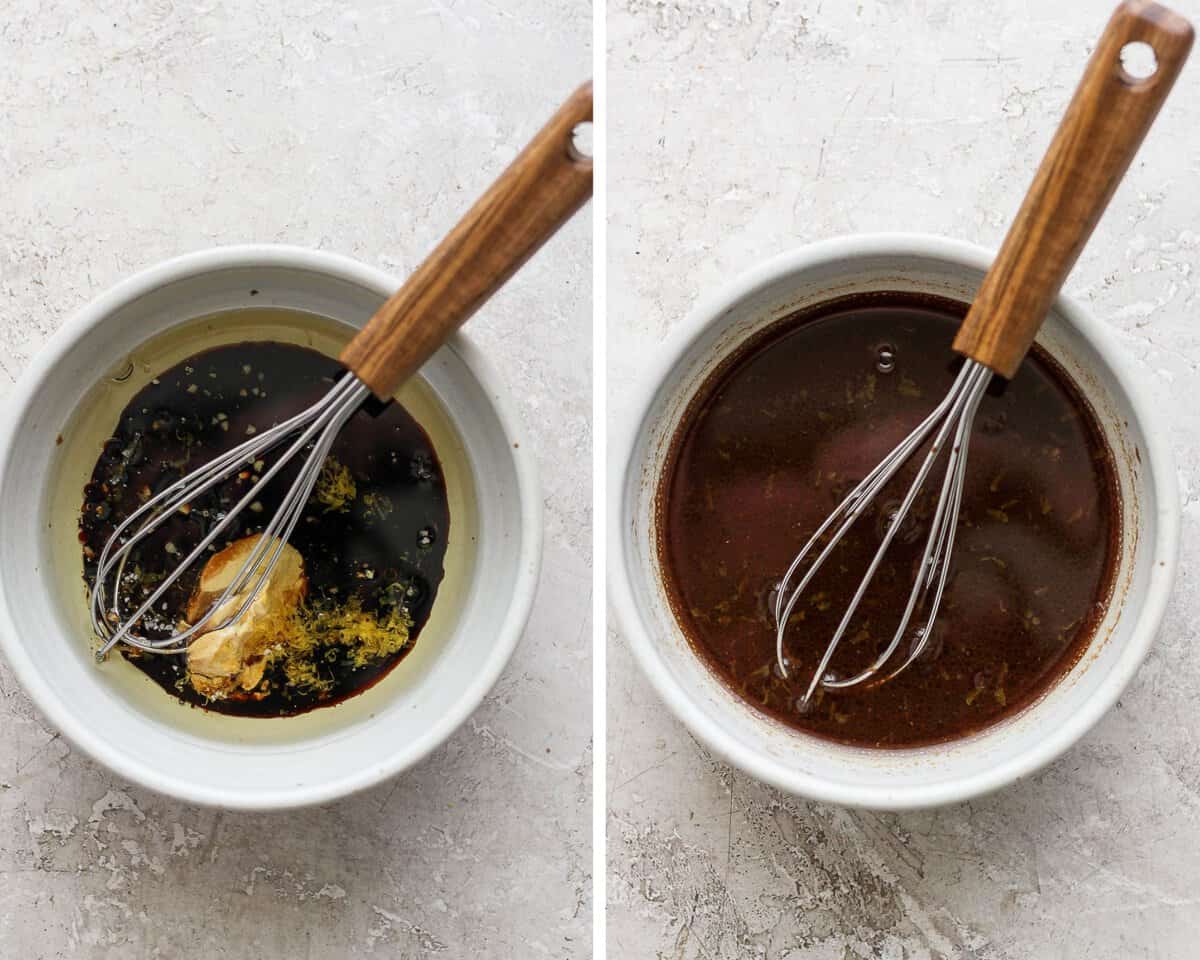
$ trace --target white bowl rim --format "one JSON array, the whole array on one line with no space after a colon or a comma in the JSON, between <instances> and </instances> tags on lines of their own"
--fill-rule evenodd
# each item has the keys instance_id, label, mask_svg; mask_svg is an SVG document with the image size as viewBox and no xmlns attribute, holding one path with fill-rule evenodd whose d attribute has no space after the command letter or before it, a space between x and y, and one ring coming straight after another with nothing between
<instances>
[{"instance_id":1,"label":"white bowl rim","mask_svg":"<svg viewBox=\"0 0 1200 960\"><path fill-rule=\"evenodd\" d=\"M439 746L475 711L507 665L528 621L540 576L543 529L541 488L535 458L505 385L482 350L461 330L446 341L481 384L508 439L518 485L521 520L521 543L517 563L517 587L488 659L477 666L475 678L464 694L419 738L349 776L304 787L290 786L249 795L205 787L164 775L126 754L115 754L54 694L24 650L11 616L4 584L0 581L0 647L26 693L52 725L75 746L118 775L157 793L208 806L251 811L289 809L328 802L369 788L413 766ZM286 244L241 244L214 247L177 256L144 269L116 283L71 315L36 353L6 399L0 418L0 481L7 474L13 437L37 390L83 335L123 306L167 284L206 273L242 268L285 268L322 274L376 291L385 296L400 287L400 281L384 271L339 254Z\"/></svg>"},{"instance_id":2,"label":"white bowl rim","mask_svg":"<svg viewBox=\"0 0 1200 960\"><path fill-rule=\"evenodd\" d=\"M671 710L703 743L731 764L763 782L808 799L864 809L891 810L919 809L963 801L995 791L1045 766L1066 751L1111 708L1135 674L1150 648L1161 623L1175 578L1178 557L1180 514L1177 479L1171 446L1136 375L1129 368L1123 351L1108 328L1073 300L1060 294L1052 308L1086 338L1111 370L1144 434L1158 508L1154 562L1164 573L1150 581L1131 636L1104 682L1069 720L1008 761L959 779L896 788L836 783L786 768L762 754L747 755L738 742L696 706L665 665L638 613L626 560L625 479L641 465L632 463L639 436L658 395L671 372L702 332L740 301L788 275L817 266L872 257L923 258L985 272L995 253L981 246L933 234L898 232L845 235L815 242L779 254L747 270L698 303L657 350L645 376L634 382L627 416L610 426L612 439L609 460L609 597L620 627L645 675Z\"/></svg>"}]
</instances>

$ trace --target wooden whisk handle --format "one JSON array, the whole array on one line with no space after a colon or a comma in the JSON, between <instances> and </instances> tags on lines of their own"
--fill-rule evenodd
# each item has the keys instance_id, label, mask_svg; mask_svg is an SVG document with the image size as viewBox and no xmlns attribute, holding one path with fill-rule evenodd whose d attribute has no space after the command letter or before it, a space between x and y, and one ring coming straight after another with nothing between
<instances>
[{"instance_id":1,"label":"wooden whisk handle","mask_svg":"<svg viewBox=\"0 0 1200 960\"><path fill-rule=\"evenodd\" d=\"M493 295L530 256L587 201L592 192L592 160L576 151L572 135L578 124L592 121L592 89L590 81L575 92L438 246L345 348L338 359L362 379L378 397L387 398L437 350L444 340Z\"/></svg>"},{"instance_id":2,"label":"wooden whisk handle","mask_svg":"<svg viewBox=\"0 0 1200 960\"><path fill-rule=\"evenodd\" d=\"M1118 7L1107 26L1018 213L954 341L954 348L1009 378L1014 375L1072 267L1091 234L1176 79L1193 43L1193 28L1183 17L1149 0L1127 0ZM1130 75L1121 63L1122 47L1138 40L1152 47L1157 63L1155 73L1141 80Z\"/></svg>"}]
</instances>

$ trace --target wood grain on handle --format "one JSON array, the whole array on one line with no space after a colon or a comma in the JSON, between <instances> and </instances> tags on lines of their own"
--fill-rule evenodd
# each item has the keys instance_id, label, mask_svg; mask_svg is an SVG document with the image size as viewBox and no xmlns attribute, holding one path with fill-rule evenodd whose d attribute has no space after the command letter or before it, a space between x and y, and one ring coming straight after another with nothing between
<instances>
[{"instance_id":1,"label":"wood grain on handle","mask_svg":"<svg viewBox=\"0 0 1200 960\"><path fill-rule=\"evenodd\" d=\"M575 150L572 135L577 124L592 121L592 88L590 82L578 89L420 266L344 349L339 359L370 387L376 397L387 398L436 351L446 338L488 300L539 247L587 201L592 192L592 161Z\"/></svg>"},{"instance_id":2,"label":"wood grain on handle","mask_svg":"<svg viewBox=\"0 0 1200 960\"><path fill-rule=\"evenodd\" d=\"M954 341L954 349L973 358L1006 377L1013 376L1173 84L1192 46L1193 30L1186 20L1160 5L1142 0L1128 0L1117 9L1105 30L1020 209ZM1147 79L1134 79L1121 64L1121 47L1137 40L1152 46L1158 69Z\"/></svg>"}]
</instances>

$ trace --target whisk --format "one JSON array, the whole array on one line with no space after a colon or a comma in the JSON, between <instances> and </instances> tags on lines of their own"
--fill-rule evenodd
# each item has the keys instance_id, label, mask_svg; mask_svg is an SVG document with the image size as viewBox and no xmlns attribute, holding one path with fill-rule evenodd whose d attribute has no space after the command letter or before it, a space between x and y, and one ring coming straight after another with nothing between
<instances>
[{"instance_id":1,"label":"whisk","mask_svg":"<svg viewBox=\"0 0 1200 960\"><path fill-rule=\"evenodd\" d=\"M1186 20L1162 6L1142 0L1129 0L1118 7L1104 32L1000 250L955 338L953 349L966 357L948 393L932 412L852 490L809 538L783 576L775 596L776 652L780 675L788 677L785 637L792 612L809 583L851 527L900 469L928 442L928 451L898 508L889 516L884 536L824 652L800 703L807 704L819 686L839 691L867 683L884 683L901 673L922 655L930 640L948 578L963 489L972 424L987 387L995 374L1009 380L1016 372L1061 287L1158 112L1189 53L1194 33ZM915 581L893 637L867 668L842 679L829 672L830 664L878 568L936 464L946 452L946 467ZM1148 76L1134 77L1122 62L1133 44L1150 46L1156 63ZM906 653L896 656L918 609L924 618ZM820 546L815 558L805 567L805 560Z\"/></svg>"},{"instance_id":2,"label":"whisk","mask_svg":"<svg viewBox=\"0 0 1200 960\"><path fill-rule=\"evenodd\" d=\"M119 524L101 550L90 597L91 624L101 644L95 655L100 662L120 643L149 653L182 654L198 633L228 627L244 616L268 579L301 516L338 431L371 394L385 400L559 228L585 203L592 193L592 161L574 145L575 128L592 120L591 83L577 89L450 233L344 349L338 360L348 369L326 395L296 415L256 435L169 485ZM257 497L257 490L297 458L304 458L297 476L226 589L195 622L154 640L138 633L140 621ZM122 611L120 582L131 553L150 533L193 499L286 443L285 448L262 473L259 483L228 510L186 556L132 613ZM232 598L244 598L236 610L215 627L207 625Z\"/></svg>"}]
</instances>

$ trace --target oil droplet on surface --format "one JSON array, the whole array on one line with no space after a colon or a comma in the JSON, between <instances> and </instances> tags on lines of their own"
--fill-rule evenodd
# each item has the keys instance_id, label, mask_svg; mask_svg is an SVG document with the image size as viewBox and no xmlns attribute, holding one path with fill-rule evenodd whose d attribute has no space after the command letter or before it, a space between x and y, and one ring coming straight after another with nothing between
<instances>
[{"instance_id":1,"label":"oil droplet on surface","mask_svg":"<svg viewBox=\"0 0 1200 960\"><path fill-rule=\"evenodd\" d=\"M888 374L894 371L896 366L896 349L892 344L886 343L878 346L875 366L877 371L884 374Z\"/></svg>"}]
</instances>

